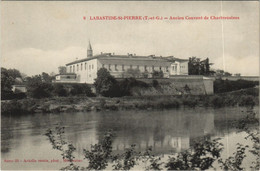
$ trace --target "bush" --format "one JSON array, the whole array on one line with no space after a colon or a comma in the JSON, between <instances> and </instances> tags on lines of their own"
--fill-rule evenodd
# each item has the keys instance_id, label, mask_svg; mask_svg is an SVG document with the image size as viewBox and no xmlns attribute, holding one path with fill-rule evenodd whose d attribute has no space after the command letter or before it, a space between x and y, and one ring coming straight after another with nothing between
<instances>
[{"instance_id":1,"label":"bush","mask_svg":"<svg viewBox=\"0 0 260 171\"><path fill-rule=\"evenodd\" d=\"M79 95L84 95L86 96L93 97L94 95L90 87L86 84L73 84L72 87L71 92L70 90L70 95L74 95L72 96Z\"/></svg>"},{"instance_id":2,"label":"bush","mask_svg":"<svg viewBox=\"0 0 260 171\"><path fill-rule=\"evenodd\" d=\"M242 106L254 106L255 104L254 97L250 95L245 95L241 97L240 100L239 105Z\"/></svg>"},{"instance_id":3,"label":"bush","mask_svg":"<svg viewBox=\"0 0 260 171\"><path fill-rule=\"evenodd\" d=\"M216 79L214 82L214 92L217 93L222 93L227 92L234 91L242 89L251 88L256 87L254 86L259 85L259 82L255 81L241 80L232 81L228 80Z\"/></svg>"},{"instance_id":4,"label":"bush","mask_svg":"<svg viewBox=\"0 0 260 171\"><path fill-rule=\"evenodd\" d=\"M1 105L1 113L4 115L8 114L9 115L16 115L29 113L33 113L33 109L34 103L32 100L22 101L22 102L15 100L11 100L13 101L6 102L2 102Z\"/></svg>"},{"instance_id":5,"label":"bush","mask_svg":"<svg viewBox=\"0 0 260 171\"><path fill-rule=\"evenodd\" d=\"M222 97L218 96L212 96L211 100L211 104L215 107L221 107L225 105Z\"/></svg>"},{"instance_id":6,"label":"bush","mask_svg":"<svg viewBox=\"0 0 260 171\"><path fill-rule=\"evenodd\" d=\"M59 96L67 96L68 94L64 86L65 85L59 84L55 84L54 86L54 90L53 91L54 95Z\"/></svg>"},{"instance_id":7,"label":"bush","mask_svg":"<svg viewBox=\"0 0 260 171\"><path fill-rule=\"evenodd\" d=\"M102 68L98 70L97 75L97 79L95 79L94 85L96 89L96 92L101 95L107 97L115 97L117 95L118 89L118 84L114 77L110 75L109 71L107 69L103 68Z\"/></svg>"},{"instance_id":8,"label":"bush","mask_svg":"<svg viewBox=\"0 0 260 171\"><path fill-rule=\"evenodd\" d=\"M36 84L30 85L26 88L28 88L28 95L31 97L41 99L39 98L44 98L51 97L52 95L53 87L51 83L38 83Z\"/></svg>"},{"instance_id":9,"label":"bush","mask_svg":"<svg viewBox=\"0 0 260 171\"><path fill-rule=\"evenodd\" d=\"M190 107L195 107L198 103L197 99L195 97L191 96L186 96L188 97L184 97L182 100L183 105Z\"/></svg>"}]
</instances>

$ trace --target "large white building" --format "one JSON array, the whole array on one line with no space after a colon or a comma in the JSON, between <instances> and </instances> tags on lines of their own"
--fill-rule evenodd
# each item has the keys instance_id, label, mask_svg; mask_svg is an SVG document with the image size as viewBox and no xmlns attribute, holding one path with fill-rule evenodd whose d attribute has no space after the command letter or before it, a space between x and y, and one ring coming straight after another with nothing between
<instances>
[{"instance_id":1,"label":"large white building","mask_svg":"<svg viewBox=\"0 0 260 171\"><path fill-rule=\"evenodd\" d=\"M148 56L138 56L134 54L120 55L116 55L113 53L103 53L93 56L93 52L90 42L87 51L87 58L82 59L71 62L66 65L66 70L68 75L75 74L76 78L75 82L93 84L97 77L97 73L100 68L106 68L114 77L119 78L126 77L128 69L139 70L140 73L148 76L148 78L151 78L153 72L158 71L162 72L164 78L168 78L173 75L188 75L188 60L184 59L179 59L172 56L165 57L152 55ZM61 78L61 75L56 76ZM68 80L73 77L68 78Z\"/></svg>"}]
</instances>

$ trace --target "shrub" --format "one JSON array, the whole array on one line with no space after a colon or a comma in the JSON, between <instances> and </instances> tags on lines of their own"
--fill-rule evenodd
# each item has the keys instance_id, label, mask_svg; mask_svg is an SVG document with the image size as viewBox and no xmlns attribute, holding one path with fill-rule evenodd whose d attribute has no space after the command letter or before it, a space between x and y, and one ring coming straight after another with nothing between
<instances>
[{"instance_id":1,"label":"shrub","mask_svg":"<svg viewBox=\"0 0 260 171\"><path fill-rule=\"evenodd\" d=\"M72 96L79 95L84 95L86 96L93 97L94 95L90 87L86 84L73 84L72 87L71 92L70 90L70 95L74 95Z\"/></svg>"},{"instance_id":2,"label":"shrub","mask_svg":"<svg viewBox=\"0 0 260 171\"><path fill-rule=\"evenodd\" d=\"M118 89L118 84L114 77L110 75L109 71L107 70L108 69L102 68L98 70L97 75L97 79L95 79L94 85L96 89L96 92L101 95L107 97L113 97L117 95Z\"/></svg>"},{"instance_id":3,"label":"shrub","mask_svg":"<svg viewBox=\"0 0 260 171\"><path fill-rule=\"evenodd\" d=\"M68 93L67 92L64 86L65 85L59 84L55 84L54 86L54 90L53 91L54 95L61 96L67 96Z\"/></svg>"},{"instance_id":4,"label":"shrub","mask_svg":"<svg viewBox=\"0 0 260 171\"><path fill-rule=\"evenodd\" d=\"M255 104L254 97L250 95L243 95L240 99L239 105L242 106L254 106Z\"/></svg>"},{"instance_id":5,"label":"shrub","mask_svg":"<svg viewBox=\"0 0 260 171\"><path fill-rule=\"evenodd\" d=\"M241 80L232 81L228 80L216 79L214 82L214 92L217 93L222 93L232 91L243 89L250 88L256 87L254 86L259 85L259 82L255 81Z\"/></svg>"},{"instance_id":6,"label":"shrub","mask_svg":"<svg viewBox=\"0 0 260 171\"><path fill-rule=\"evenodd\" d=\"M195 107L198 103L197 99L195 97L191 96L187 96L183 98L182 101L183 105L190 107Z\"/></svg>"},{"instance_id":7,"label":"shrub","mask_svg":"<svg viewBox=\"0 0 260 171\"><path fill-rule=\"evenodd\" d=\"M212 96L211 101L211 105L212 103L213 107L221 107L225 105L222 97L218 96Z\"/></svg>"}]
</instances>

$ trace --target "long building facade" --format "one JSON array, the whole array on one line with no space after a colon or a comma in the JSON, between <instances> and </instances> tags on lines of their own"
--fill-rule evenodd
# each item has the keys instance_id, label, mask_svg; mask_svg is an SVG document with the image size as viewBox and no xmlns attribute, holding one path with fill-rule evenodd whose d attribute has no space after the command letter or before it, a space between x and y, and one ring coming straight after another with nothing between
<instances>
[{"instance_id":1,"label":"long building facade","mask_svg":"<svg viewBox=\"0 0 260 171\"><path fill-rule=\"evenodd\" d=\"M140 73L137 77L142 77L144 76L150 78L152 77L155 71L162 73L164 78L168 78L173 75L188 75L188 60L184 59L179 59L172 56L166 57L150 55L151 56L138 56L134 54L120 55L116 55L113 53L103 53L93 56L93 52L90 42L87 51L87 58L82 59L71 62L66 65L66 70L67 74L76 74L76 79L78 83L84 83L93 84L97 77L97 73L100 68L106 68L110 73L112 75L117 78L123 78L128 77L129 70L136 70Z\"/></svg>"}]
</instances>

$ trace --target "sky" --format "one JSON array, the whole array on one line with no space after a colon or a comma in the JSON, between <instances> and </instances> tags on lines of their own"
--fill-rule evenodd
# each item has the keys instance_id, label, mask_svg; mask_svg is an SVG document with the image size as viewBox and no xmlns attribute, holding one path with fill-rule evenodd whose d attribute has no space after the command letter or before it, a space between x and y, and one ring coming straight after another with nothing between
<instances>
[{"instance_id":1,"label":"sky","mask_svg":"<svg viewBox=\"0 0 260 171\"><path fill-rule=\"evenodd\" d=\"M1 66L7 68L15 68L29 76L45 72L49 73L53 72L58 73L58 67L78 59L86 58L88 42L90 41L92 46L94 55L103 52L119 54L125 54L130 53L140 55L174 56L178 58L188 59L189 57L194 56L204 59L208 57L214 69L222 69L233 74L238 73L247 76L254 76L259 75L259 1L218 1L183 2L179 1L171 2L167 1L161 2L148 2L144 1L138 2L117 2L113 1L97 2L87 2L79 1L75 2L67 1L41 1L35 2L1 1ZM239 17L239 20L142 20L89 20L96 16L151 16L173 17L228 16Z\"/></svg>"}]
</instances>

